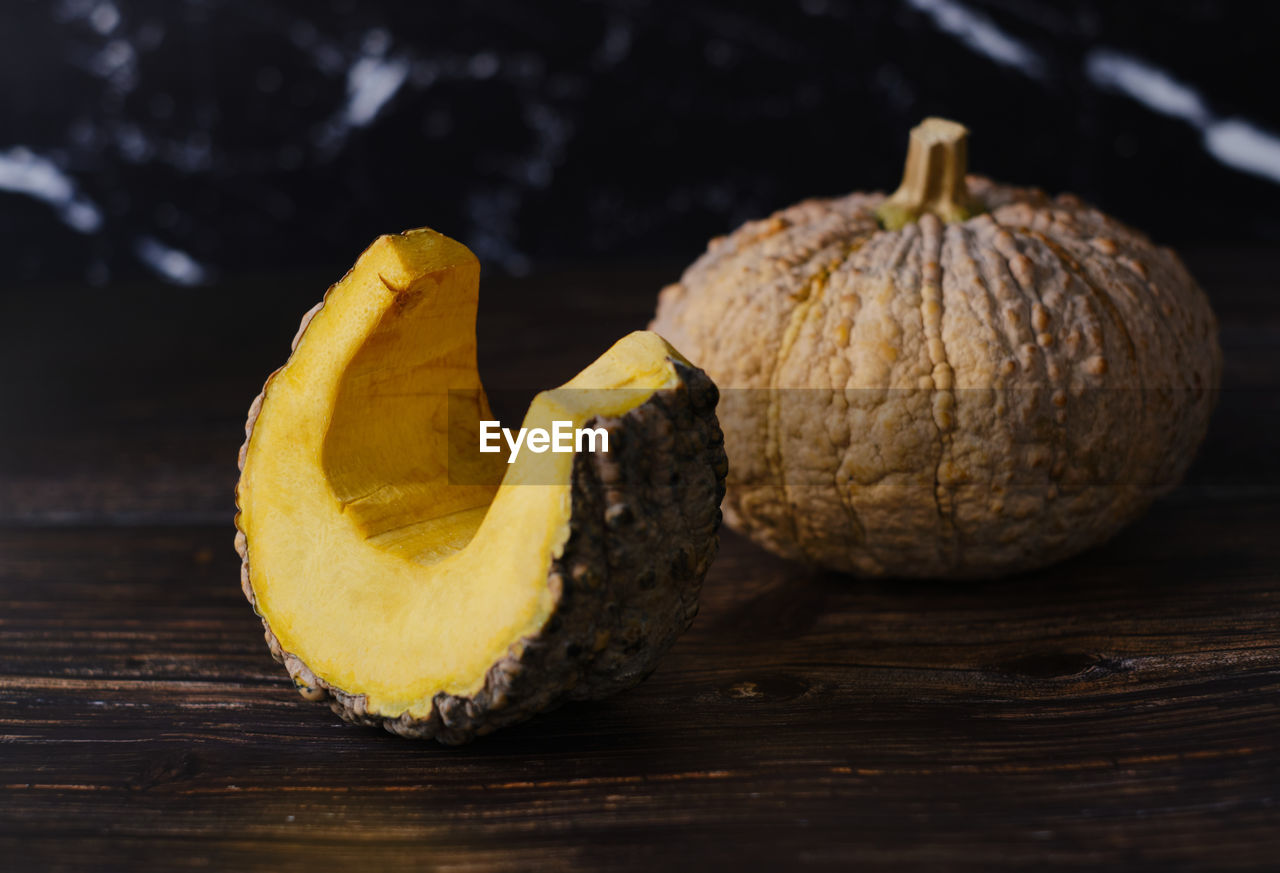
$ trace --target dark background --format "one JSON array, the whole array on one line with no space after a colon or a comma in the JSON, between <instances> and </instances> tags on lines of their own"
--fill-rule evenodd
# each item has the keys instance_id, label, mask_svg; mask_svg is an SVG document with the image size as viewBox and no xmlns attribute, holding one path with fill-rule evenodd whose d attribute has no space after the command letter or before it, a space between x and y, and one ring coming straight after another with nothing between
<instances>
[{"instance_id":1,"label":"dark background","mask_svg":"<svg viewBox=\"0 0 1280 873\"><path fill-rule=\"evenodd\" d=\"M98 284L149 274L188 283L301 269L336 276L376 234L426 224L467 242L490 270L521 274L544 265L595 259L694 258L709 237L807 196L896 186L909 127L930 113L952 117L971 126L973 169L1006 181L1077 192L1165 242L1280 241L1280 103L1275 97L1280 6L1209 1L1052 3L1017 0L812 0L766 3L720 0L557 2L497 0L439 3L171 0L6 0L0 13L0 168L0 253L9 285L61 278ZM35 160L60 178L46 202L11 191Z\"/></svg>"},{"instance_id":2,"label":"dark background","mask_svg":"<svg viewBox=\"0 0 1280 873\"><path fill-rule=\"evenodd\" d=\"M1280 6L1253 2L1023 3L1006 0L600 3L465 0L449 3L0 0L0 597L0 868L7 870L503 870L1274 870L1280 854L1280 303L1280 108L1276 100ZM852 578L787 564L726 529L694 623L645 684L603 702L573 704L455 750L349 726L296 696L241 592L231 516L246 406L286 355L299 318L377 234L426 223L469 243L485 263L478 336L481 373L511 419L534 391L561 383L652 314L655 296L717 234L805 196L896 186L910 126L931 113L969 124L974 169L1007 181L1077 192L1177 248L1214 303L1224 352L1224 386L1206 441L1185 482L1111 542L1040 572L969 584Z\"/></svg>"}]
</instances>

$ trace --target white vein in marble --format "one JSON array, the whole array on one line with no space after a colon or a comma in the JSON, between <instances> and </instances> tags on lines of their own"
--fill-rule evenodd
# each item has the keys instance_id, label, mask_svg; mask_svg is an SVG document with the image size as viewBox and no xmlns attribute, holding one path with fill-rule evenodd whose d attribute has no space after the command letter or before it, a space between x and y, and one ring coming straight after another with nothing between
<instances>
[{"instance_id":1,"label":"white vein in marble","mask_svg":"<svg viewBox=\"0 0 1280 873\"><path fill-rule=\"evenodd\" d=\"M357 59L348 72L347 100L343 112L344 122L353 127L365 127L372 123L385 105L394 97L406 80L410 67L409 62L402 58L387 59L366 55Z\"/></svg>"},{"instance_id":2,"label":"white vein in marble","mask_svg":"<svg viewBox=\"0 0 1280 873\"><path fill-rule=\"evenodd\" d=\"M1218 161L1235 169L1280 183L1280 137L1259 128L1245 119L1215 117L1204 99L1194 88L1179 81L1166 71L1130 55L1110 49L1095 49L1085 59L1085 73L1095 85L1122 93L1157 113L1182 120L1201 131L1205 149Z\"/></svg>"},{"instance_id":3,"label":"white vein in marble","mask_svg":"<svg viewBox=\"0 0 1280 873\"><path fill-rule=\"evenodd\" d=\"M178 285L193 286L205 283L209 280L208 270L191 256L185 252L167 245L150 236L142 236L135 243L134 250L139 260L163 278Z\"/></svg>"},{"instance_id":4,"label":"white vein in marble","mask_svg":"<svg viewBox=\"0 0 1280 873\"><path fill-rule=\"evenodd\" d=\"M96 204L80 193L74 181L50 159L41 156L22 146L16 146L0 153L0 190L27 196L50 205L66 225L81 233L94 233L100 229L103 222L102 213Z\"/></svg>"},{"instance_id":5,"label":"white vein in marble","mask_svg":"<svg viewBox=\"0 0 1280 873\"><path fill-rule=\"evenodd\" d=\"M1247 121L1239 119L1227 119L1209 124L1204 133L1206 149L1221 162L1242 171L1268 178L1280 184L1280 137L1266 132Z\"/></svg>"},{"instance_id":6,"label":"white vein in marble","mask_svg":"<svg viewBox=\"0 0 1280 873\"><path fill-rule=\"evenodd\" d=\"M1202 97L1192 88L1178 81L1165 71L1118 52L1103 49L1091 51L1086 57L1085 66L1086 75L1096 85L1121 92L1137 100L1156 112L1181 119L1196 126L1203 126L1212 115Z\"/></svg>"},{"instance_id":7,"label":"white vein in marble","mask_svg":"<svg viewBox=\"0 0 1280 873\"><path fill-rule=\"evenodd\" d=\"M919 11L930 16L939 29L957 38L972 50L1001 65L1012 67L1032 78L1041 79L1046 73L1044 60L1033 48L1007 33L985 16L954 0L906 0L907 4Z\"/></svg>"}]
</instances>

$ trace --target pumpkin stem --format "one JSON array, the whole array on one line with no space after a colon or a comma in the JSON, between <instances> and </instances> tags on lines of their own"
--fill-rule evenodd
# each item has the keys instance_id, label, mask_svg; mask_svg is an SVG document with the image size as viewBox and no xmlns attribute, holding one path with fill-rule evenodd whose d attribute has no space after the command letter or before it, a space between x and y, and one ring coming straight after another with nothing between
<instances>
[{"instance_id":1,"label":"pumpkin stem","mask_svg":"<svg viewBox=\"0 0 1280 873\"><path fill-rule=\"evenodd\" d=\"M963 125L942 118L930 117L911 130L903 179L899 188L876 209L876 216L887 230L898 230L929 212L948 222L962 221L981 211L981 206L970 197L966 185L968 131Z\"/></svg>"}]
</instances>

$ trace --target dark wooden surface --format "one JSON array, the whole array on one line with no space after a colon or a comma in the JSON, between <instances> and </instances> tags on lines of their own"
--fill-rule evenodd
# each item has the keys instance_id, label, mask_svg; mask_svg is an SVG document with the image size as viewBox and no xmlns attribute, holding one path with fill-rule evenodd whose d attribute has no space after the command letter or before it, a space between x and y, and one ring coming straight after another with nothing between
<instances>
[{"instance_id":1,"label":"dark wooden surface","mask_svg":"<svg viewBox=\"0 0 1280 873\"><path fill-rule=\"evenodd\" d=\"M321 292L326 279L268 278L197 291L148 285L102 291L34 287L0 295L0 870L331 869L345 864L390 869L939 869L1275 869L1280 863L1280 482L1276 458L1280 417L1280 254L1210 249L1186 253L1221 315L1228 379L1212 433L1186 485L1108 545L1044 572L980 584L865 581L793 568L727 532L696 623L645 685L601 703L572 705L461 749L417 743L341 724L323 707L302 702L266 651L258 622L240 595L229 502L243 410L267 372L283 360L297 318ZM568 377L624 330L643 325L655 290L675 268L573 270L484 286L481 351L486 380L516 396Z\"/></svg>"}]
</instances>

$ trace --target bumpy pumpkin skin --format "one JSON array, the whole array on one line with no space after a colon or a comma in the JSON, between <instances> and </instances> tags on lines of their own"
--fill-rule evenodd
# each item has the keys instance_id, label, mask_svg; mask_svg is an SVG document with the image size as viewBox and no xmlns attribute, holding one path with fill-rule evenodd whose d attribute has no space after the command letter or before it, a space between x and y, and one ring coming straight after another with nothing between
<instances>
[{"instance_id":1,"label":"bumpy pumpkin skin","mask_svg":"<svg viewBox=\"0 0 1280 873\"><path fill-rule=\"evenodd\" d=\"M538 633L523 638L487 671L482 689L469 697L437 692L428 718L372 711L365 695L350 692L320 679L303 660L283 647L263 616L264 637L274 658L284 666L304 699L329 702L332 710L346 722L385 729L400 736L457 745L527 719L571 700L598 699L637 685L655 669L660 658L696 618L702 582L718 550L727 465L722 434L716 414L719 391L703 370L673 360L680 384L660 391L619 417L594 416L585 426L607 428L612 452L577 454L572 469L570 533L560 558L554 560L546 582L558 595L556 608ZM238 529L234 544L241 558L241 586L250 604L258 610L246 534ZM273 375L250 406L238 465L243 472L251 438ZM295 350L323 301L305 315L292 345Z\"/></svg>"},{"instance_id":2,"label":"bumpy pumpkin skin","mask_svg":"<svg viewBox=\"0 0 1280 873\"><path fill-rule=\"evenodd\" d=\"M1175 254L1070 195L1054 197L969 176L968 190L985 213L947 225L929 213L898 231L882 230L874 213L885 195L857 193L841 198L805 201L714 241L677 284L664 288L652 328L703 366L723 391L719 409L731 471L724 511L729 525L782 556L856 574L922 577L996 576L1048 564L1107 539L1178 482L1206 431L1222 369L1216 322L1207 299Z\"/></svg>"}]
</instances>

